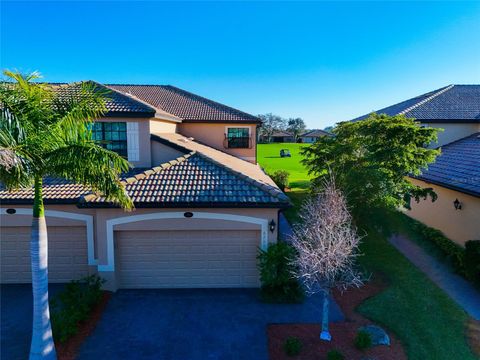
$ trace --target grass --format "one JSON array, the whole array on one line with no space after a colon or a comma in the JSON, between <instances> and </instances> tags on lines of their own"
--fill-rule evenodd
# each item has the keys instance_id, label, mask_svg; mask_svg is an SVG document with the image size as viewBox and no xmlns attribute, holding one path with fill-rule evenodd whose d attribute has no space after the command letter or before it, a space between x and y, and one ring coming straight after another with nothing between
<instances>
[{"instance_id":1,"label":"grass","mask_svg":"<svg viewBox=\"0 0 480 360\"><path fill-rule=\"evenodd\" d=\"M407 218L403 214L382 212L370 218L369 224L361 227L368 229L368 234L363 240L361 247L363 255L360 259L361 265L369 272L380 275L386 279L389 285L386 290L362 303L357 310L363 315L394 332L403 343L409 359L420 360L472 360L476 359L467 342L465 334L468 317L462 309L390 244L387 239L391 232L402 232L418 242L423 242L422 246L434 253L435 249L430 243L426 243L416 234ZM292 191L287 193L295 206L284 213L291 223L298 220L297 214L300 204L308 195L309 176L306 170L300 163L299 151L303 144L260 144L258 148L258 162L268 171L283 169L290 172ZM283 148L290 149L292 158L279 158L279 151Z\"/></svg>"},{"instance_id":2,"label":"grass","mask_svg":"<svg viewBox=\"0 0 480 360\"><path fill-rule=\"evenodd\" d=\"M387 231L383 232L377 230L372 226L367 227L368 233L361 246L362 255L361 263L368 271L385 276L390 286L383 292L365 301L357 310L363 315L393 331L400 339L404 345L409 359L428 360L459 360L476 359L468 345L465 335L468 317L466 313L420 271L413 265L387 241L390 232L403 232L401 214L395 213L384 213L375 216L376 228L382 224Z\"/></svg>"},{"instance_id":3,"label":"grass","mask_svg":"<svg viewBox=\"0 0 480 360\"><path fill-rule=\"evenodd\" d=\"M279 170L285 170L289 172L290 176L290 187L292 191L304 190L308 188L310 179L306 168L300 163L301 157L300 151L302 147L310 146L308 144L290 143L273 143L271 144L258 144L257 149L257 159L260 165L269 173ZM281 149L289 149L292 156L289 158L281 158L279 154Z\"/></svg>"}]
</instances>

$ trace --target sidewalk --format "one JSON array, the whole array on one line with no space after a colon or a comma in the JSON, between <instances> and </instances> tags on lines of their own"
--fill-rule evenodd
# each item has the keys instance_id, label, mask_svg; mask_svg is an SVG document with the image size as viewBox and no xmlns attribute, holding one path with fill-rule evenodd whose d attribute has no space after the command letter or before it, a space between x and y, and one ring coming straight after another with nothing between
<instances>
[{"instance_id":1,"label":"sidewalk","mask_svg":"<svg viewBox=\"0 0 480 360\"><path fill-rule=\"evenodd\" d=\"M435 283L442 289L460 306L472 317L477 320L480 320L480 292L469 282L460 276L454 273L445 265L430 255L421 247L403 235L396 234L389 238L389 242L395 247L416 266L422 271Z\"/></svg>"}]
</instances>

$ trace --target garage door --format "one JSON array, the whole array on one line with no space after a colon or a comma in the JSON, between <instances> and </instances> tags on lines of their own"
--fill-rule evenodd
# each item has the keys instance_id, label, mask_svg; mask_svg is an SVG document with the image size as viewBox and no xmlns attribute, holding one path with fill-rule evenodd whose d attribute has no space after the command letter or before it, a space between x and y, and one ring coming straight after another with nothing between
<instances>
[{"instance_id":1,"label":"garage door","mask_svg":"<svg viewBox=\"0 0 480 360\"><path fill-rule=\"evenodd\" d=\"M48 231L49 279L50 282L67 282L74 279L80 279L88 274L86 227L48 227ZM0 283L27 283L31 282L30 247L30 239L31 227L1 227L0 232L0 254L1 258L0 271Z\"/></svg>"},{"instance_id":2,"label":"garage door","mask_svg":"<svg viewBox=\"0 0 480 360\"><path fill-rule=\"evenodd\" d=\"M258 287L259 281L256 258L260 239L260 231L216 231L120 231L115 233L117 278L121 288L190 288L200 287L204 288L227 287Z\"/></svg>"}]
</instances>

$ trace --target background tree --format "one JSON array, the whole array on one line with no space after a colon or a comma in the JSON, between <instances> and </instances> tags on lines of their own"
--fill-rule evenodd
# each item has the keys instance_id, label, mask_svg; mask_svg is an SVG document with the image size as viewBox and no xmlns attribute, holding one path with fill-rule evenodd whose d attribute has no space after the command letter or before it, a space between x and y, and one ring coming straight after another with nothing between
<instances>
[{"instance_id":1,"label":"background tree","mask_svg":"<svg viewBox=\"0 0 480 360\"><path fill-rule=\"evenodd\" d=\"M312 185L314 189L321 184L330 169L335 173L337 185L344 193L352 210L357 214L364 213L379 207L397 208L413 197L417 200L430 194L435 201L436 196L431 188L424 189L411 183L404 177L409 174L417 175L430 163L434 160L440 151L425 147L437 139L437 129L426 127L421 127L417 122L402 115L392 116L372 114L368 119L361 121L340 123L333 130L334 137L322 137L313 145L303 149L304 163L314 178Z\"/></svg>"},{"instance_id":2,"label":"background tree","mask_svg":"<svg viewBox=\"0 0 480 360\"><path fill-rule=\"evenodd\" d=\"M42 186L43 178L47 176L63 178L85 185L126 209L131 209L133 205L119 179L120 173L129 169L129 163L117 154L101 147L93 142L90 128L93 120L98 118L106 111L105 102L106 93L93 83L74 84L60 92L53 91L48 85L32 82L40 76L36 73L26 76L4 71L10 82L0 83L0 146L2 162L0 166L0 180L9 190L34 186L34 197L31 244L31 257L33 300L33 323L30 359L55 359L56 355L51 329L48 296L48 284L47 231L43 205Z\"/></svg>"},{"instance_id":3,"label":"background tree","mask_svg":"<svg viewBox=\"0 0 480 360\"><path fill-rule=\"evenodd\" d=\"M320 339L331 341L328 325L329 300L331 289L338 288L343 291L349 287L360 287L363 283L363 275L356 269L355 260L358 255L358 247L360 239L352 224L352 219L348 210L346 201L341 191L336 188L334 180L330 178L324 185L324 190L311 199L306 200L299 213L300 223L293 228L292 245L296 250L297 254L293 261L297 277L310 295L319 292L323 294L322 328Z\"/></svg>"},{"instance_id":4,"label":"background tree","mask_svg":"<svg viewBox=\"0 0 480 360\"><path fill-rule=\"evenodd\" d=\"M267 113L269 114L258 115L262 122L262 126L259 129L259 136L263 137L268 140L266 141L270 143L273 133L279 130L284 130L286 127L286 119L283 118L277 115L271 113Z\"/></svg>"},{"instance_id":5,"label":"background tree","mask_svg":"<svg viewBox=\"0 0 480 360\"><path fill-rule=\"evenodd\" d=\"M306 127L305 122L300 118L290 118L288 121L287 130L291 132L293 134L295 142L297 142L299 136L305 131Z\"/></svg>"}]
</instances>

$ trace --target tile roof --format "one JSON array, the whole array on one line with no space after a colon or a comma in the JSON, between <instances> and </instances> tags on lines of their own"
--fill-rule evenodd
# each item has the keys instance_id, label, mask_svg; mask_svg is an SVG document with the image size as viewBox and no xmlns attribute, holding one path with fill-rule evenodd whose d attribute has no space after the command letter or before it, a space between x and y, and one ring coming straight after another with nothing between
<instances>
[{"instance_id":1,"label":"tile roof","mask_svg":"<svg viewBox=\"0 0 480 360\"><path fill-rule=\"evenodd\" d=\"M326 131L318 129L314 129L306 132L301 135L301 137L311 137L328 136L332 136L332 134Z\"/></svg>"},{"instance_id":2,"label":"tile roof","mask_svg":"<svg viewBox=\"0 0 480 360\"><path fill-rule=\"evenodd\" d=\"M450 85L439 89L396 104L376 111L375 112L379 114L396 115L403 114L408 117L417 119L422 122L429 123L443 123L447 122L472 123L480 123L480 85ZM351 121L356 121L365 119L371 114L366 114Z\"/></svg>"},{"instance_id":3,"label":"tile roof","mask_svg":"<svg viewBox=\"0 0 480 360\"><path fill-rule=\"evenodd\" d=\"M144 85L122 84L105 84L110 88L126 94L130 94L139 99L157 108L174 115L184 120L184 122L237 122L260 123L260 119L254 116L233 108L205 98L170 85Z\"/></svg>"},{"instance_id":4,"label":"tile roof","mask_svg":"<svg viewBox=\"0 0 480 360\"><path fill-rule=\"evenodd\" d=\"M278 130L271 134L273 135L270 136L275 137L292 137L293 135L293 134L287 131L282 130Z\"/></svg>"},{"instance_id":5,"label":"tile roof","mask_svg":"<svg viewBox=\"0 0 480 360\"><path fill-rule=\"evenodd\" d=\"M434 163L429 165L427 170L415 178L475 196L480 197L480 132L472 135L443 146L441 149L441 155L439 155Z\"/></svg>"},{"instance_id":6,"label":"tile roof","mask_svg":"<svg viewBox=\"0 0 480 360\"><path fill-rule=\"evenodd\" d=\"M253 178L243 173L222 165L209 157L196 151L190 151L183 156L151 169L134 169L122 178L126 191L133 200L136 207L177 207L181 206L192 207L285 207L289 206L288 197L273 184L259 176ZM60 179L45 178L43 191L45 203L72 203L84 207L108 207L113 206L104 199L94 194L88 188ZM0 186L0 201L5 204L31 204L33 199L33 188L9 192Z\"/></svg>"},{"instance_id":7,"label":"tile roof","mask_svg":"<svg viewBox=\"0 0 480 360\"><path fill-rule=\"evenodd\" d=\"M117 116L136 117L153 117L157 110L151 106L126 95L120 92L110 89L103 85L92 81L87 81L95 86L96 89L109 91L106 95L108 99L106 103L108 113L104 116L111 117ZM70 84L51 83L52 86L59 95L65 98L74 97L79 93L83 82L78 82Z\"/></svg>"},{"instance_id":8,"label":"tile roof","mask_svg":"<svg viewBox=\"0 0 480 360\"><path fill-rule=\"evenodd\" d=\"M170 162L146 171L124 180L127 192L134 201L137 207L160 206L170 207L175 206L193 206L197 207L224 206L244 207L259 206L273 206L282 207L288 205L288 200L266 187L262 186L246 176L242 176L194 151ZM105 199L91 195L87 195L83 206L91 206L104 203Z\"/></svg>"}]
</instances>

